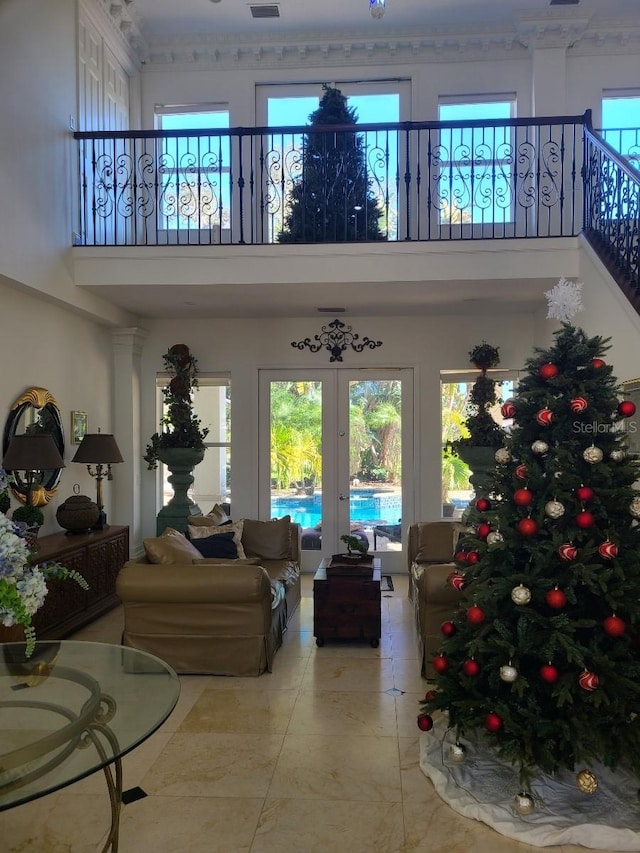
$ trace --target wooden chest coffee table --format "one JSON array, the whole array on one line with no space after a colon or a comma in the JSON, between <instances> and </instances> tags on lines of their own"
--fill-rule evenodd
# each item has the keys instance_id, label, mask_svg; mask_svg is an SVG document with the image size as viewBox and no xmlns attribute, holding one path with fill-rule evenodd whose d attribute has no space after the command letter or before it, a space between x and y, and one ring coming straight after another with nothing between
<instances>
[{"instance_id":1,"label":"wooden chest coffee table","mask_svg":"<svg viewBox=\"0 0 640 853\"><path fill-rule=\"evenodd\" d=\"M356 576L351 577L347 574L327 574L327 568L330 558L326 558L320 565L314 577L313 593L314 601L314 634L318 647L323 646L326 639L340 639L363 640L370 642L372 647L378 647L381 634L381 593L380 589L381 573L379 558L374 558L372 572L368 577Z\"/></svg>"}]
</instances>

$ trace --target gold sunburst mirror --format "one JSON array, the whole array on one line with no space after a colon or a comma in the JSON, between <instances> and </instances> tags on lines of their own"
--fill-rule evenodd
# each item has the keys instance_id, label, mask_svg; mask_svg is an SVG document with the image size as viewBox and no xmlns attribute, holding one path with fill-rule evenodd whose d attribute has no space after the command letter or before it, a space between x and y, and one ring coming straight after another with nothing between
<instances>
[{"instance_id":1,"label":"gold sunburst mirror","mask_svg":"<svg viewBox=\"0 0 640 853\"><path fill-rule=\"evenodd\" d=\"M34 435L45 434L51 435L62 457L64 457L64 432L59 408L55 399L48 390L40 387L32 387L19 396L12 404L5 425L3 441L3 455L6 454L9 444L15 435L30 434ZM32 503L36 506L43 506L50 502L58 487L63 469L44 470L32 489ZM13 470L11 489L16 498L23 503L26 501L27 485L22 472Z\"/></svg>"}]
</instances>

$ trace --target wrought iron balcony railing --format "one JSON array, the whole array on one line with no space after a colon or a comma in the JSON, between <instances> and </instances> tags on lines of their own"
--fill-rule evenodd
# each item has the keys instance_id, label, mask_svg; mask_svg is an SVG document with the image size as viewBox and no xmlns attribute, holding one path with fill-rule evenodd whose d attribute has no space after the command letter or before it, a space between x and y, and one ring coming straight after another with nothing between
<instances>
[{"instance_id":1,"label":"wrought iron balcony railing","mask_svg":"<svg viewBox=\"0 0 640 853\"><path fill-rule=\"evenodd\" d=\"M413 122L327 127L235 128L227 130L175 131L77 132L80 182L80 244L88 246L128 246L292 243L330 243L374 240L409 241L501 239L574 236L581 231L586 203L582 181L588 112L582 116L458 122Z\"/></svg>"}]
</instances>

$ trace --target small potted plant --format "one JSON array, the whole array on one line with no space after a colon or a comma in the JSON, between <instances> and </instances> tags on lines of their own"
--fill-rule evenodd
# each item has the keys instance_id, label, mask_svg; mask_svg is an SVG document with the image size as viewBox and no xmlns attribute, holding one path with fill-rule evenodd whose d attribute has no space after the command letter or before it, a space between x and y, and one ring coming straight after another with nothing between
<instances>
[{"instance_id":1,"label":"small potted plant","mask_svg":"<svg viewBox=\"0 0 640 853\"><path fill-rule=\"evenodd\" d=\"M350 557L358 557L366 555L368 550L368 544L357 537L352 535L345 534L340 537L340 539L347 547L347 555Z\"/></svg>"}]
</instances>

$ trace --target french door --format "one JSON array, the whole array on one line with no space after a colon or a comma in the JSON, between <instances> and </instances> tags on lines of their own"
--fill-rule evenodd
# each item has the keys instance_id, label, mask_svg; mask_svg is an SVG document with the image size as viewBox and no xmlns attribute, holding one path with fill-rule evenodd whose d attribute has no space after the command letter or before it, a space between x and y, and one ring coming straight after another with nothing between
<instances>
[{"instance_id":1,"label":"french door","mask_svg":"<svg viewBox=\"0 0 640 853\"><path fill-rule=\"evenodd\" d=\"M354 535L382 557L383 571L402 571L405 564L402 519L413 518L413 371L409 369L339 369L267 370L260 372L260 514L264 519L288 514L302 526L302 568L309 571L316 568L321 558L346 550L341 535Z\"/></svg>"}]
</instances>

